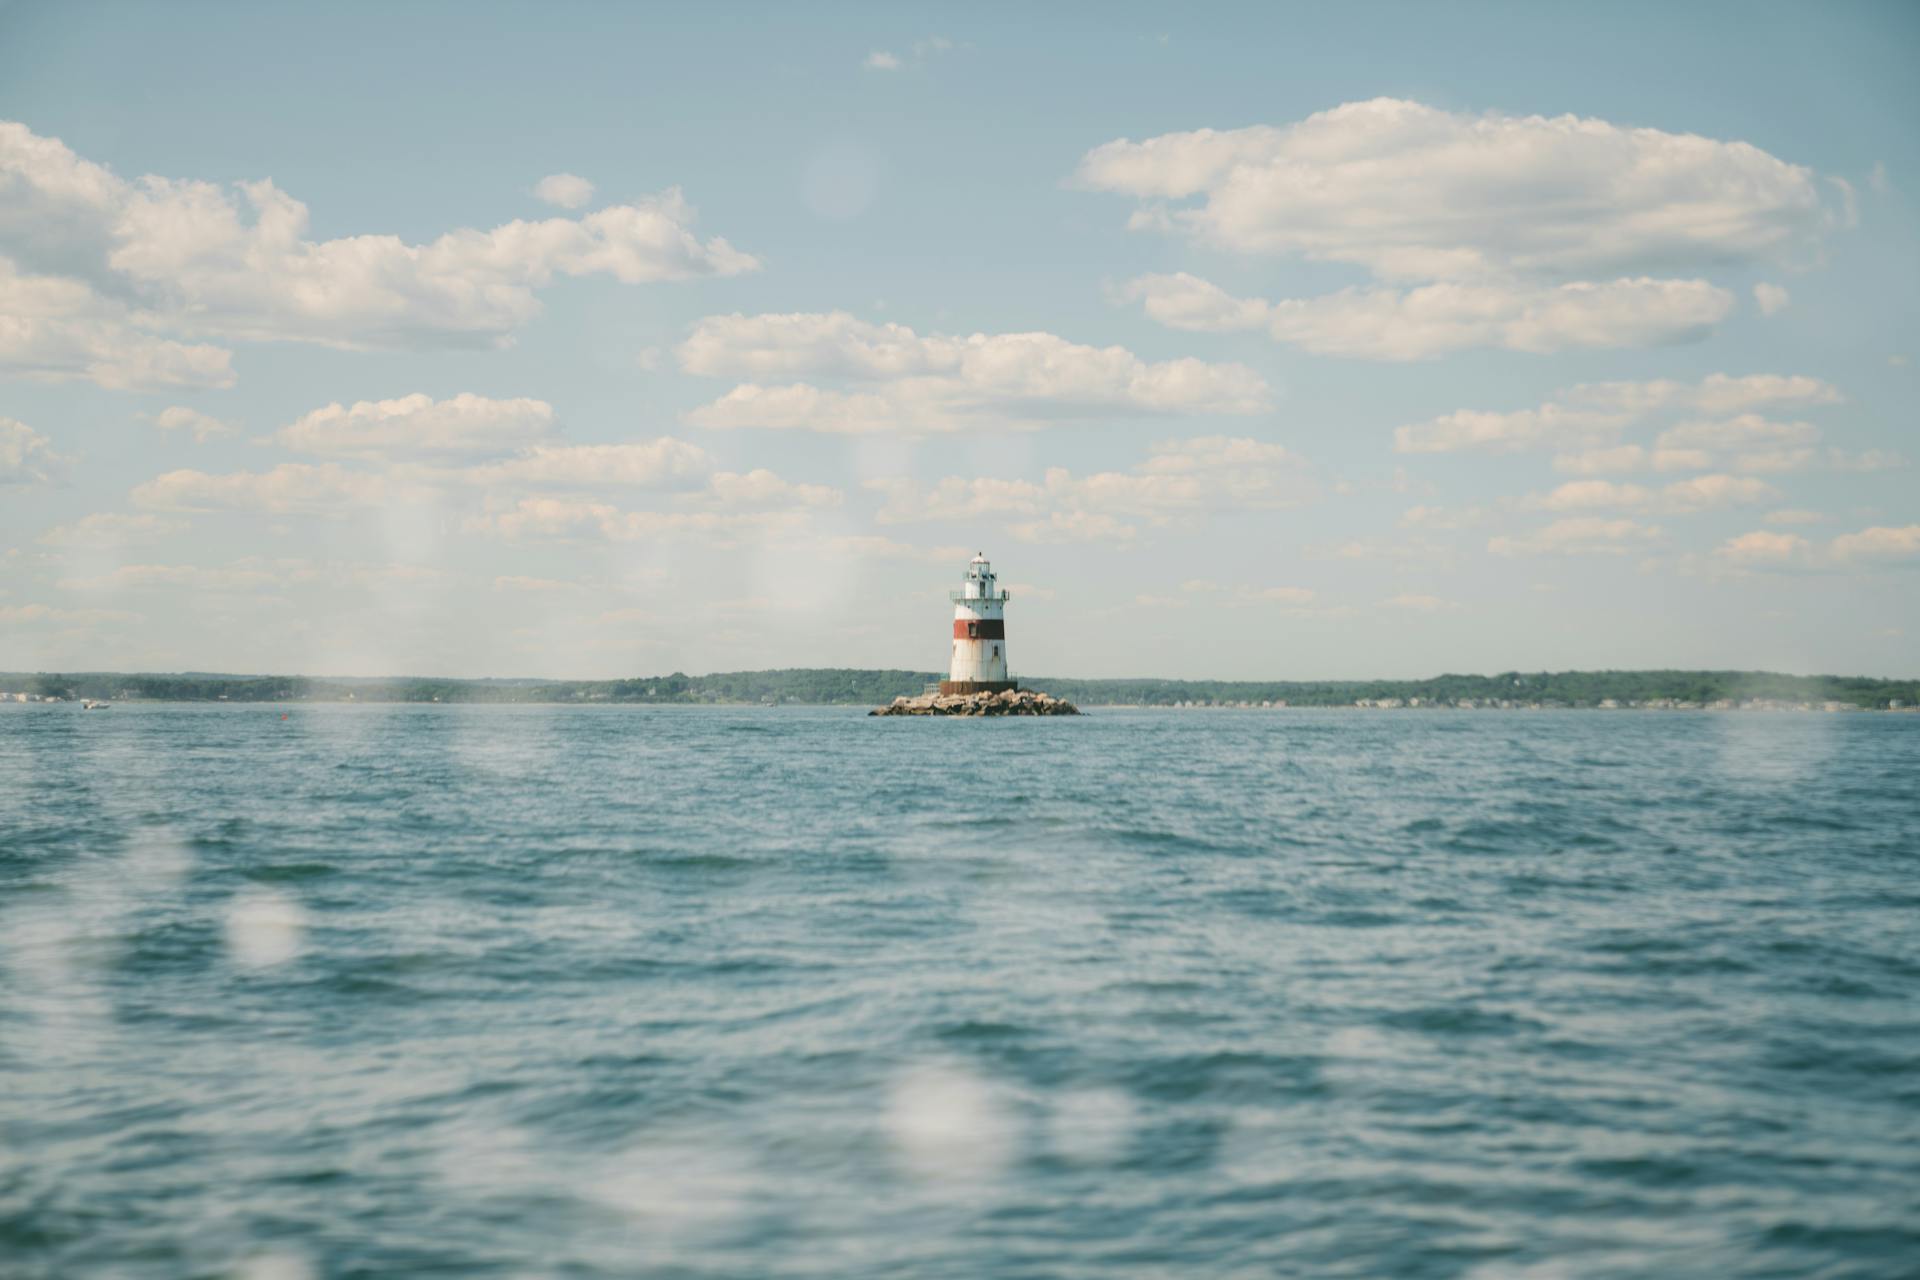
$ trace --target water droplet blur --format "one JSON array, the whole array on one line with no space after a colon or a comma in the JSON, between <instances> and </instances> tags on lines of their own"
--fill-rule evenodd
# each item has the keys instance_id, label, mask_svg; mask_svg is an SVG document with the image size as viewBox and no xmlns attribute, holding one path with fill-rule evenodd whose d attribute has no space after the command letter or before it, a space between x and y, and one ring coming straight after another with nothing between
<instances>
[{"instance_id":1,"label":"water droplet blur","mask_svg":"<svg viewBox=\"0 0 1920 1280\"><path fill-rule=\"evenodd\" d=\"M245 968L266 968L281 965L297 957L302 952L307 926L306 912L294 901L280 892L262 888L248 888L235 895L227 907L225 929L230 954L235 962Z\"/></svg>"},{"instance_id":2,"label":"water droplet blur","mask_svg":"<svg viewBox=\"0 0 1920 1280\"><path fill-rule=\"evenodd\" d=\"M1010 1160L1015 1137L1012 1119L999 1089L957 1064L925 1064L905 1071L892 1083L882 1123L905 1169L929 1183L960 1184L985 1182L997 1176Z\"/></svg>"}]
</instances>

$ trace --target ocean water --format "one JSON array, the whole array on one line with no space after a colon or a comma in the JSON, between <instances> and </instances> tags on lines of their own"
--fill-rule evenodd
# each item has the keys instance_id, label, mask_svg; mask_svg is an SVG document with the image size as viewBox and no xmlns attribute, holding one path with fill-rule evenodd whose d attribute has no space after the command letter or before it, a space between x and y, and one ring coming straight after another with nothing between
<instances>
[{"instance_id":1,"label":"ocean water","mask_svg":"<svg viewBox=\"0 0 1920 1280\"><path fill-rule=\"evenodd\" d=\"M869 720L855 709L125 706L0 708L0 1274L10 1277L811 1276L1898 1277L1920 1270L1920 718L1885 715L1399 712L1099 712L1078 720Z\"/></svg>"}]
</instances>

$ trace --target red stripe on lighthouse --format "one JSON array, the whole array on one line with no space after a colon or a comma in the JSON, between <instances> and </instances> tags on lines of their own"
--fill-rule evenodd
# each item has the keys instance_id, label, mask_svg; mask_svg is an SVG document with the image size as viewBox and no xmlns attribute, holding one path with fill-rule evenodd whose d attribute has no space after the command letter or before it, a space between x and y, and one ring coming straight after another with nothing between
<instances>
[{"instance_id":1,"label":"red stripe on lighthouse","mask_svg":"<svg viewBox=\"0 0 1920 1280\"><path fill-rule=\"evenodd\" d=\"M955 639L972 639L1005 640L1004 619L964 620L956 619L954 623L953 635Z\"/></svg>"}]
</instances>

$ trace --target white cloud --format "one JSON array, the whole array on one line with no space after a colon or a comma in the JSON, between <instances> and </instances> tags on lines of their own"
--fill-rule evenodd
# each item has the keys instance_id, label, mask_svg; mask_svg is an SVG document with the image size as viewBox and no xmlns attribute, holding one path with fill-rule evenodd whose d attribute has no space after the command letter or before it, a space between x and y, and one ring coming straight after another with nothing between
<instances>
[{"instance_id":1,"label":"white cloud","mask_svg":"<svg viewBox=\"0 0 1920 1280\"><path fill-rule=\"evenodd\" d=\"M1746 144L1578 118L1454 113L1412 102L1380 99L1343 105L1288 126L1199 131L1108 143L1089 152L1077 170L1083 184L1147 200L1137 224L1173 228L1201 241L1245 254L1278 253L1359 265L1380 279L1460 280L1520 274L1554 276L1660 269L1676 264L1776 260L1802 250L1834 224L1811 172ZM1166 210L1153 203L1196 198L1199 203Z\"/></svg>"},{"instance_id":2,"label":"white cloud","mask_svg":"<svg viewBox=\"0 0 1920 1280\"><path fill-rule=\"evenodd\" d=\"M920 490L911 480L899 477L866 481L866 487L887 495L887 501L875 518L879 524L893 524L924 521L972 521L991 514L1022 514L1037 512L1047 500L1046 487L1026 481L980 478L945 477L927 491Z\"/></svg>"},{"instance_id":3,"label":"white cloud","mask_svg":"<svg viewBox=\"0 0 1920 1280\"><path fill-rule=\"evenodd\" d=\"M134 505L147 509L182 512L228 510L280 513L337 513L350 508L380 505L394 492L386 478L329 464L313 465L287 463L264 473L242 472L218 475L187 469L171 471L135 487L130 496Z\"/></svg>"},{"instance_id":4,"label":"white cloud","mask_svg":"<svg viewBox=\"0 0 1920 1280\"><path fill-rule=\"evenodd\" d=\"M689 423L710 428L764 427L847 433L891 431L913 433L984 427L1033 428L1055 420L1124 413L1254 413L1268 407L1266 383L1244 366L1187 359L1150 363L1119 347L1093 348L1046 333L920 336L906 326L869 322L844 312L818 314L712 316L700 322L677 351L682 368L698 375L754 378L823 377L849 381L854 389L830 389L803 382L771 386L749 381L687 416Z\"/></svg>"},{"instance_id":5,"label":"white cloud","mask_svg":"<svg viewBox=\"0 0 1920 1280\"><path fill-rule=\"evenodd\" d=\"M1662 491L1662 499L1665 509L1680 513L1738 505L1746 505L1779 499L1780 493L1773 487L1753 477L1710 474L1667 485Z\"/></svg>"},{"instance_id":6,"label":"white cloud","mask_svg":"<svg viewBox=\"0 0 1920 1280\"><path fill-rule=\"evenodd\" d=\"M1773 316L1786 308L1790 301L1789 291L1781 286L1766 282L1754 284L1753 293L1756 302L1763 316Z\"/></svg>"},{"instance_id":7,"label":"white cloud","mask_svg":"<svg viewBox=\"0 0 1920 1280\"><path fill-rule=\"evenodd\" d=\"M576 218L510 222L486 231L461 229L419 245L379 233L322 241L310 240L308 208L267 181L221 185L151 176L132 183L15 123L0 123L0 252L48 275L34 277L39 294L60 293L58 315L0 329L0 363L56 376L89 376L105 385L225 385L232 381L225 351L177 344L131 328L257 340L298 340L349 348L472 346L498 342L541 309L536 294L557 276L609 275L627 284L741 273L759 264L718 237L702 241L693 230L694 212L677 190Z\"/></svg>"},{"instance_id":8,"label":"white cloud","mask_svg":"<svg viewBox=\"0 0 1920 1280\"><path fill-rule=\"evenodd\" d=\"M224 422L200 411L185 406L172 406L153 416L152 421L157 428L166 432L185 431L191 433L196 443L204 443L218 437L235 433L235 428Z\"/></svg>"},{"instance_id":9,"label":"white cloud","mask_svg":"<svg viewBox=\"0 0 1920 1280\"><path fill-rule=\"evenodd\" d=\"M1810 548L1806 539L1798 535L1758 531L1753 531L1728 540L1713 552L1716 558L1737 568L1777 568L1807 564L1810 559Z\"/></svg>"},{"instance_id":10,"label":"white cloud","mask_svg":"<svg viewBox=\"0 0 1920 1280\"><path fill-rule=\"evenodd\" d=\"M1506 412L1459 410L1422 423L1398 427L1395 432L1396 451L1404 453L1441 453L1467 451L1516 452L1541 447L1562 449L1597 446L1613 438L1631 419L1625 414L1568 407L1549 402L1535 409Z\"/></svg>"},{"instance_id":11,"label":"white cloud","mask_svg":"<svg viewBox=\"0 0 1920 1280\"><path fill-rule=\"evenodd\" d=\"M763 467L745 473L719 472L712 475L705 490L695 498L723 508L768 510L838 506L842 497L839 491L827 486L790 482Z\"/></svg>"},{"instance_id":12,"label":"white cloud","mask_svg":"<svg viewBox=\"0 0 1920 1280\"><path fill-rule=\"evenodd\" d=\"M1782 526L1818 524L1824 522L1826 517L1817 511L1802 509L1783 509L1767 513L1764 519L1767 524Z\"/></svg>"},{"instance_id":13,"label":"white cloud","mask_svg":"<svg viewBox=\"0 0 1920 1280\"><path fill-rule=\"evenodd\" d=\"M916 40L911 47L911 54L916 65L923 63L931 57L953 51L957 46L949 37L934 36ZM907 60L898 54L884 50L873 50L861 63L866 69L891 72L900 70L907 64Z\"/></svg>"},{"instance_id":14,"label":"white cloud","mask_svg":"<svg viewBox=\"0 0 1920 1280\"><path fill-rule=\"evenodd\" d=\"M1487 550L1503 556L1590 554L1622 554L1661 535L1661 529L1626 518L1571 517L1556 521L1531 534L1517 537L1497 536L1489 540Z\"/></svg>"},{"instance_id":15,"label":"white cloud","mask_svg":"<svg viewBox=\"0 0 1920 1280\"><path fill-rule=\"evenodd\" d=\"M320 586L360 590L397 587L412 588L444 579L444 573L437 569L409 563L371 563L249 556L218 567L154 562L125 564L97 577L63 579L58 585L63 589L84 592L123 593L129 591L178 589L198 593L256 593L292 586Z\"/></svg>"},{"instance_id":16,"label":"white cloud","mask_svg":"<svg viewBox=\"0 0 1920 1280\"><path fill-rule=\"evenodd\" d=\"M523 449L552 434L556 426L553 407L538 399L520 398L499 401L465 392L440 402L418 392L398 399L355 402L350 408L337 402L308 413L276 434L279 442L293 451L321 456L402 459L497 455Z\"/></svg>"},{"instance_id":17,"label":"white cloud","mask_svg":"<svg viewBox=\"0 0 1920 1280\"><path fill-rule=\"evenodd\" d=\"M62 580L58 585L63 589L86 592L112 592L156 588L184 588L195 591L252 591L276 585L278 580L275 574L262 568L235 566L214 568L184 565L156 564L126 564L95 578Z\"/></svg>"},{"instance_id":18,"label":"white cloud","mask_svg":"<svg viewBox=\"0 0 1920 1280\"><path fill-rule=\"evenodd\" d=\"M183 530L188 527L185 521L146 514L94 513L71 524L54 527L37 538L41 544L63 548L116 549L131 543L141 543Z\"/></svg>"},{"instance_id":19,"label":"white cloud","mask_svg":"<svg viewBox=\"0 0 1920 1280\"><path fill-rule=\"evenodd\" d=\"M45 484L54 482L63 474L66 460L54 451L48 438L17 419L0 416L0 486Z\"/></svg>"},{"instance_id":20,"label":"white cloud","mask_svg":"<svg viewBox=\"0 0 1920 1280\"><path fill-rule=\"evenodd\" d=\"M1831 541L1829 551L1834 559L1844 562L1895 565L1920 565L1920 523L1901 527L1872 527L1853 534L1841 535Z\"/></svg>"},{"instance_id":21,"label":"white cloud","mask_svg":"<svg viewBox=\"0 0 1920 1280\"><path fill-rule=\"evenodd\" d=\"M1662 433L1657 440L1656 457L1675 459L1690 464L1717 456L1726 459L1726 464L1740 472L1775 474L1802 470L1813 464L1818 456L1814 446L1821 437L1818 427L1802 421L1780 421L1749 413L1728 419L1684 422Z\"/></svg>"},{"instance_id":22,"label":"white cloud","mask_svg":"<svg viewBox=\"0 0 1920 1280\"><path fill-rule=\"evenodd\" d=\"M1136 528L1107 513L1074 510L1053 512L1046 519L1013 524L1008 530L1021 541L1037 543L1095 542L1125 543L1137 536Z\"/></svg>"},{"instance_id":23,"label":"white cloud","mask_svg":"<svg viewBox=\"0 0 1920 1280\"><path fill-rule=\"evenodd\" d=\"M1129 471L1077 475L1065 468L1048 468L1042 481L948 477L925 491L904 478L869 481L866 486L887 496L875 520L882 525L925 521L974 522L993 516L1036 516L1009 527L1015 535L1029 541L1128 540L1136 534L1132 519L1156 524L1230 510L1272 509L1294 505L1312 495L1311 482L1303 462L1283 446L1245 438L1201 437L1155 444L1148 458Z\"/></svg>"},{"instance_id":24,"label":"white cloud","mask_svg":"<svg viewBox=\"0 0 1920 1280\"><path fill-rule=\"evenodd\" d=\"M1184 274L1143 277L1132 282L1122 296L1143 301L1149 315L1173 328L1215 331L1263 328L1277 341L1322 354L1389 360L1424 359L1474 347L1493 347L1540 354L1575 348L1613 348L1693 341L1706 335L1733 310L1733 295L1705 281L1639 278L1540 285L1444 282L1407 290L1387 288L1349 289L1321 297L1278 301L1235 298L1205 280Z\"/></svg>"},{"instance_id":25,"label":"white cloud","mask_svg":"<svg viewBox=\"0 0 1920 1280\"><path fill-rule=\"evenodd\" d=\"M1806 422L1770 420L1755 414L1743 414L1733 418L1719 421L1693 421L1680 424L1662 433L1655 444L1662 448L1732 451L1771 450L1809 445L1818 442L1819 429Z\"/></svg>"},{"instance_id":26,"label":"white cloud","mask_svg":"<svg viewBox=\"0 0 1920 1280\"><path fill-rule=\"evenodd\" d=\"M1536 448L1582 451L1608 449L1624 429L1659 414L1685 412L1725 414L1778 405L1834 404L1842 398L1831 385L1807 376L1713 374L1694 384L1669 380L1580 384L1563 390L1537 408L1502 412L1459 410L1425 422L1395 429L1398 452L1519 451ZM1702 451L1710 447L1735 447L1701 443L1715 437L1710 427L1695 423L1699 430L1670 431L1657 442L1669 455L1666 470L1708 464ZM1756 415L1746 414L1722 432L1724 438L1743 442L1737 447L1750 448L1759 435L1738 423ZM1656 469L1663 469L1657 452L1653 459Z\"/></svg>"},{"instance_id":27,"label":"white cloud","mask_svg":"<svg viewBox=\"0 0 1920 1280\"><path fill-rule=\"evenodd\" d=\"M1629 473L1644 469L1648 463L1648 453L1642 446L1630 444L1606 448L1590 449L1574 453L1556 455L1553 461L1553 469L1564 474L1586 475L1590 476Z\"/></svg>"},{"instance_id":28,"label":"white cloud","mask_svg":"<svg viewBox=\"0 0 1920 1280\"><path fill-rule=\"evenodd\" d=\"M1673 483L1657 491L1644 486L1594 479L1569 482L1544 495L1536 495L1523 501L1525 508L1555 511L1571 511L1621 509L1657 509L1673 513L1684 513L1733 505L1742 505L1779 498L1777 490L1755 478L1713 474Z\"/></svg>"},{"instance_id":29,"label":"white cloud","mask_svg":"<svg viewBox=\"0 0 1920 1280\"><path fill-rule=\"evenodd\" d=\"M108 389L144 391L172 388L221 388L234 384L230 352L210 345L181 343L137 328L132 310L126 304L102 297L80 280L21 274L13 260L0 255L0 371L55 381L84 378ZM7 227L4 204L0 201L0 245Z\"/></svg>"},{"instance_id":30,"label":"white cloud","mask_svg":"<svg viewBox=\"0 0 1920 1280\"><path fill-rule=\"evenodd\" d=\"M532 488L595 488L599 487L680 488L705 478L713 469L712 458L705 450L670 436L650 441L602 445L538 445L516 457L470 469L464 477L475 484Z\"/></svg>"},{"instance_id":31,"label":"white cloud","mask_svg":"<svg viewBox=\"0 0 1920 1280\"><path fill-rule=\"evenodd\" d=\"M539 496L519 499L511 508L485 515L472 522L472 527L498 534L510 540L590 540L628 542L693 534L721 537L791 528L805 520L805 511L782 509L759 511L629 511L608 503L578 498Z\"/></svg>"},{"instance_id":32,"label":"white cloud","mask_svg":"<svg viewBox=\"0 0 1920 1280\"><path fill-rule=\"evenodd\" d=\"M571 173L559 173L545 176L534 186L533 193L541 201L566 209L575 209L585 206L592 198L596 187L592 182Z\"/></svg>"},{"instance_id":33,"label":"white cloud","mask_svg":"<svg viewBox=\"0 0 1920 1280\"><path fill-rule=\"evenodd\" d=\"M1522 505L1535 509L1562 511L1614 508L1643 508L1653 505L1654 493L1643 486L1596 479L1570 482L1561 485L1548 494L1529 497Z\"/></svg>"},{"instance_id":34,"label":"white cloud","mask_svg":"<svg viewBox=\"0 0 1920 1280\"><path fill-rule=\"evenodd\" d=\"M1198 131L1107 143L1084 156L1075 176L1085 185L1139 198L1131 227L1183 234L1201 245L1249 255L1290 255L1359 267L1381 284L1421 287L1350 289L1324 297L1275 301L1237 299L1193 276L1149 277L1132 287L1152 315L1178 328L1266 328L1278 340L1319 352L1377 359L1416 359L1483 345L1532 352L1669 343L1700 338L1732 312L1734 296L1702 279L1652 279L1652 275L1728 264L1803 259L1835 225L1849 225L1850 193L1841 187L1841 212L1826 208L1813 173L1745 144L1577 118L1453 113L1405 100L1378 99L1339 106L1288 126Z\"/></svg>"}]
</instances>

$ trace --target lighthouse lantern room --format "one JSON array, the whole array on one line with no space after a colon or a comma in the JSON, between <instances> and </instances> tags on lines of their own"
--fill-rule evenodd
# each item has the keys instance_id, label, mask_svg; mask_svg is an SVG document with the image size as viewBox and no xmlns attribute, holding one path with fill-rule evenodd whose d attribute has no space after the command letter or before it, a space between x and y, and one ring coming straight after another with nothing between
<instances>
[{"instance_id":1,"label":"lighthouse lantern room","mask_svg":"<svg viewBox=\"0 0 1920 1280\"><path fill-rule=\"evenodd\" d=\"M1011 597L999 587L989 562L981 553L972 558L963 586L949 594L955 605L951 665L948 679L940 682L940 693L957 695L1018 689L1017 683L1009 679L1003 607Z\"/></svg>"}]
</instances>

